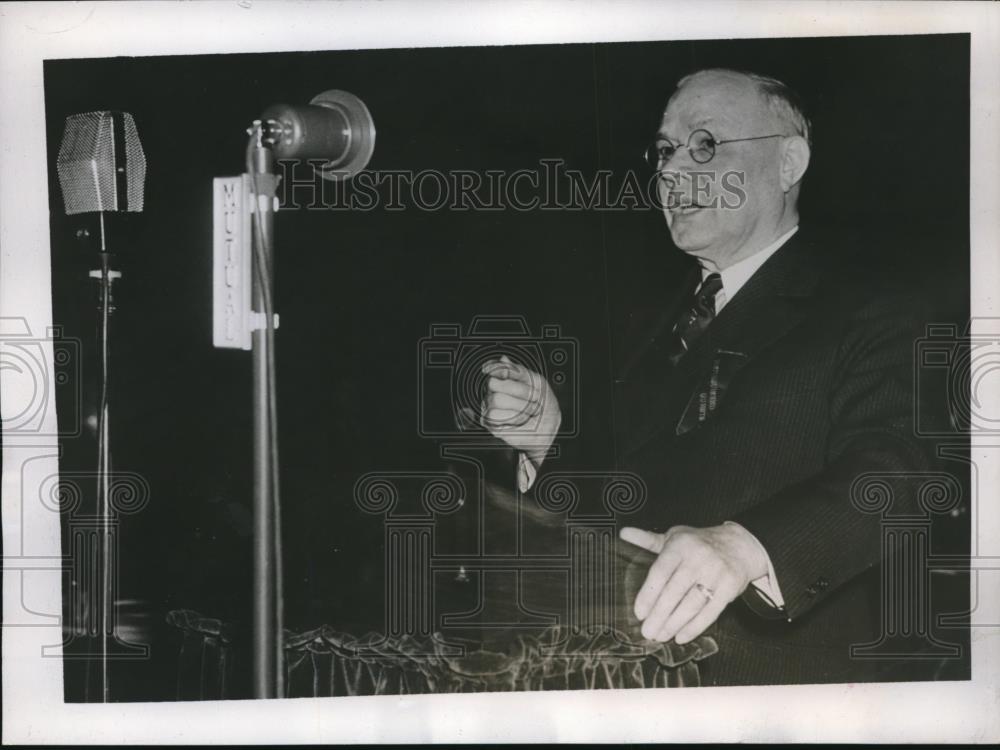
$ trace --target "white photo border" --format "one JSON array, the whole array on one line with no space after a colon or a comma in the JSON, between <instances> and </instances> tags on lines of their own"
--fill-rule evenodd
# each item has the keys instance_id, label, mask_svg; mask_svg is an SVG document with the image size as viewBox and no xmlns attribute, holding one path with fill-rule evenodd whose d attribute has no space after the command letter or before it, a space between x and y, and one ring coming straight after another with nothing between
<instances>
[{"instance_id":1,"label":"white photo border","mask_svg":"<svg viewBox=\"0 0 1000 750\"><path fill-rule=\"evenodd\" d=\"M698 39L971 33L971 185L972 317L1000 319L1000 126L1000 6L990 3L898 2L540 2L233 2L8 3L0 7L0 318L23 317L34 331L46 331L52 324L43 75L44 59L385 48ZM173 703L64 704L61 660L39 656L59 627L3 627L3 742L8 743L238 743L511 741L875 741L940 742L1000 740L1000 630L973 627L972 681L953 682L666 690L596 691ZM3 548L8 558L20 548L23 530L30 529L33 556L60 555L58 515L43 512L34 520L12 512L25 462L40 461L57 470L57 450L43 440L13 441L5 435L3 458ZM4 611L61 612L59 574L11 570L4 565ZM979 501L979 555L1000 555L1000 505ZM995 497L1000 482L1000 449L974 437L973 452L982 485ZM983 621L1000 622L1000 597L979 602ZM993 391L987 412L997 413L998 392ZM4 389L1 404L8 406L17 395Z\"/></svg>"}]
</instances>

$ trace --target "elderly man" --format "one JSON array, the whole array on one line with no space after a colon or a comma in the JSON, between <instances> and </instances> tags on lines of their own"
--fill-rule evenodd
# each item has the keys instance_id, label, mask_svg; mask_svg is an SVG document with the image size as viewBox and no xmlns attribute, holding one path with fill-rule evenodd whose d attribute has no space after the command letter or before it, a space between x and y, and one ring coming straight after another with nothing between
<instances>
[{"instance_id":1,"label":"elderly man","mask_svg":"<svg viewBox=\"0 0 1000 750\"><path fill-rule=\"evenodd\" d=\"M719 642L720 652L703 664L707 684L755 684L878 680L880 663L851 658L851 646L878 639L878 565L882 556L879 519L852 504L852 484L866 473L919 471L925 460L912 432L912 342L917 330L910 304L835 248L828 248L799 228L798 197L810 158L810 126L786 85L766 77L729 70L704 70L682 79L668 103L649 156L660 175L667 223L675 245L697 261L697 268L672 293L665 283L662 308L636 326L635 339L615 378L616 467L636 472L648 486L647 506L619 532L622 538L657 555L633 604L645 638L684 643L707 631ZM519 482L526 492L537 476L565 459L545 459L561 421L557 399L542 376L505 360L488 364L489 390L482 421L493 434L520 451ZM740 185L745 198L735 205L725 186Z\"/></svg>"}]
</instances>

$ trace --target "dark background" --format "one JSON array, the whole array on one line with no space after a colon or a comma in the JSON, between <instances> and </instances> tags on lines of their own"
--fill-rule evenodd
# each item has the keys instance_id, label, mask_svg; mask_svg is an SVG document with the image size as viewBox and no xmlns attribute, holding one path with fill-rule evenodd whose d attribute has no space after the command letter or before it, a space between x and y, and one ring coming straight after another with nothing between
<instances>
[{"instance_id":1,"label":"dark background","mask_svg":"<svg viewBox=\"0 0 1000 750\"><path fill-rule=\"evenodd\" d=\"M82 342L83 415L96 414L95 287L85 276L94 263L93 250L73 237L87 219L64 216L55 163L66 115L115 108L134 115L149 166L143 214L119 218L112 230L122 281L117 285L113 337L112 441L116 469L143 474L153 490L148 508L122 520L119 599L137 599L154 652L151 662L118 666L117 699L173 698L172 642L163 618L168 610L186 608L238 623L249 622L250 588L251 399L250 354L211 347L212 177L241 173L247 125L273 102L304 104L320 91L339 87L360 96L371 110L378 133L371 169L539 169L540 159L559 158L580 171L642 169L641 156L676 79L700 67L736 67L775 76L800 91L815 125L814 150L802 197L802 224L851 248L869 247L873 263L888 264L924 289L938 320L962 322L968 318L969 40L967 35L386 50L47 61L45 75L55 322ZM523 314L534 328L552 322L578 341L582 364L576 378L584 403L580 439L597 453L608 432L609 331L630 306L668 284L682 261L656 211L397 211L285 211L276 220L279 400L286 543L287 626L379 625L382 519L357 512L351 486L364 472L436 467L438 446L417 433L418 342L434 322L468 323L475 314ZM63 471L92 469L96 454L95 431L63 440ZM59 413L76 407L63 396Z\"/></svg>"}]
</instances>

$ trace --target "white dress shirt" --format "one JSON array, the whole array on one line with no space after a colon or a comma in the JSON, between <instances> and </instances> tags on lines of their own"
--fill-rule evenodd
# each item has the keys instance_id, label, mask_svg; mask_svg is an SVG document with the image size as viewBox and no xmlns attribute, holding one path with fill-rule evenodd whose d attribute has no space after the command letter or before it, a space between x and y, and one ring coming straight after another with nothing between
<instances>
[{"instance_id":1,"label":"white dress shirt","mask_svg":"<svg viewBox=\"0 0 1000 750\"><path fill-rule=\"evenodd\" d=\"M796 225L772 243L756 253L719 272L722 282L722 288L715 298L715 311L717 315L723 308L769 258L797 232L798 226ZM713 272L703 266L701 272L703 282Z\"/></svg>"},{"instance_id":2,"label":"white dress shirt","mask_svg":"<svg viewBox=\"0 0 1000 750\"><path fill-rule=\"evenodd\" d=\"M722 281L722 288L715 297L715 313L720 313L723 308L739 291L760 267L799 230L797 225L758 252L718 272ZM768 573L750 583L776 608L784 607L784 601L769 554L760 542L753 537L764 553L767 560ZM532 486L537 475L537 466L523 453L519 454L518 483L521 493L527 492ZM703 282L713 272L702 266L701 273ZM733 522L728 521L724 523L738 525Z\"/></svg>"}]
</instances>

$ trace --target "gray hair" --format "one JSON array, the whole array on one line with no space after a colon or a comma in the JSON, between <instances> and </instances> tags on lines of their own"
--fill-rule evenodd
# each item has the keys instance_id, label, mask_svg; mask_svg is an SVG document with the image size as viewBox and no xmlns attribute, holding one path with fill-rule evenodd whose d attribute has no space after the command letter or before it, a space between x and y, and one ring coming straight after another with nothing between
<instances>
[{"instance_id":1,"label":"gray hair","mask_svg":"<svg viewBox=\"0 0 1000 750\"><path fill-rule=\"evenodd\" d=\"M746 71L722 68L713 68L700 70L685 76L679 81L676 88L680 89L691 79L709 73L719 73L744 77L754 82L761 96L776 117L796 134L804 138L811 147L812 143L812 126L808 118L804 113L800 98L797 93L786 84L774 78Z\"/></svg>"}]
</instances>

